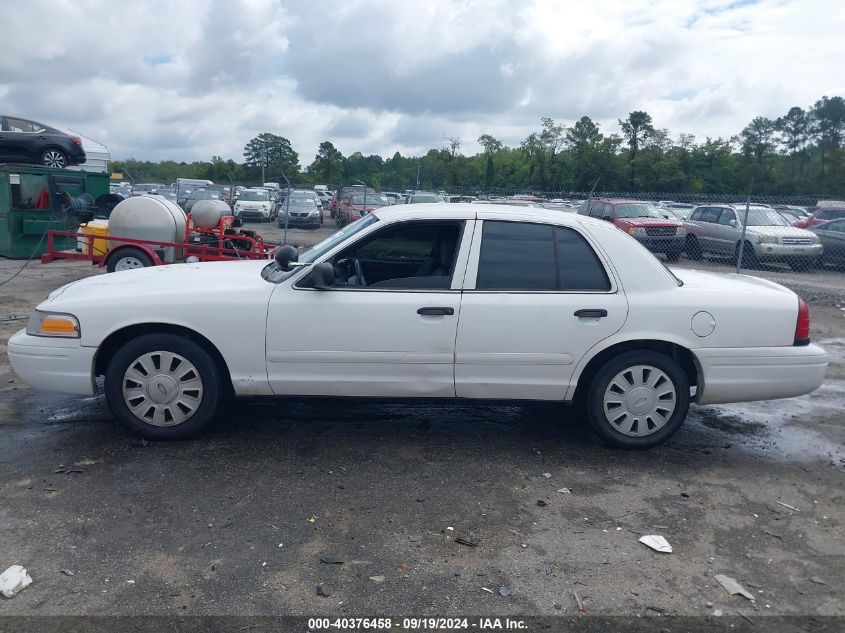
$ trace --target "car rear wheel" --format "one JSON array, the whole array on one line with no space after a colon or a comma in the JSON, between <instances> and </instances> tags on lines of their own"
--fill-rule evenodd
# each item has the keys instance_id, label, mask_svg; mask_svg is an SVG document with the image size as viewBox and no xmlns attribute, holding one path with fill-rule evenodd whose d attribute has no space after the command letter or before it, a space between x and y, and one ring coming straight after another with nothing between
<instances>
[{"instance_id":1,"label":"car rear wheel","mask_svg":"<svg viewBox=\"0 0 845 633\"><path fill-rule=\"evenodd\" d=\"M42 154L42 164L47 167L52 168L63 168L67 166L67 160L65 154L57 149L52 148L45 150Z\"/></svg>"},{"instance_id":2,"label":"car rear wheel","mask_svg":"<svg viewBox=\"0 0 845 633\"><path fill-rule=\"evenodd\" d=\"M161 440L184 439L199 432L210 423L223 399L225 392L220 371L210 354L198 344L182 336L162 333L143 335L122 346L108 364L105 377L105 394L111 410L119 422L132 432L148 439Z\"/></svg>"},{"instance_id":3,"label":"car rear wheel","mask_svg":"<svg viewBox=\"0 0 845 633\"><path fill-rule=\"evenodd\" d=\"M592 429L607 443L616 447L630 449L642 449L654 447L664 442L678 430L686 418L689 405L689 384L686 374L676 361L662 353L649 350L636 350L621 354L609 361L598 371L589 388L587 396L587 411Z\"/></svg>"},{"instance_id":4,"label":"car rear wheel","mask_svg":"<svg viewBox=\"0 0 845 633\"><path fill-rule=\"evenodd\" d=\"M144 251L137 248L130 247L121 250L107 258L107 272L118 272L153 266L153 259Z\"/></svg>"}]
</instances>

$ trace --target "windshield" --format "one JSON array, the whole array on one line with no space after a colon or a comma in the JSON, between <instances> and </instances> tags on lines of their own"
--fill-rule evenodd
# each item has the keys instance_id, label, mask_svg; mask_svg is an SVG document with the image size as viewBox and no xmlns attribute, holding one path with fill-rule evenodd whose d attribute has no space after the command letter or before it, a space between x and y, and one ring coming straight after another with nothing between
<instances>
[{"instance_id":1,"label":"windshield","mask_svg":"<svg viewBox=\"0 0 845 633\"><path fill-rule=\"evenodd\" d=\"M771 209L749 209L748 215L747 226L792 226L787 220L775 210ZM738 210L737 214L740 219L744 218L745 210Z\"/></svg>"},{"instance_id":2,"label":"windshield","mask_svg":"<svg viewBox=\"0 0 845 633\"><path fill-rule=\"evenodd\" d=\"M656 206L650 204L640 203L626 203L615 205L617 218L636 218L640 217L653 218L663 218L664 216Z\"/></svg>"},{"instance_id":3,"label":"windshield","mask_svg":"<svg viewBox=\"0 0 845 633\"><path fill-rule=\"evenodd\" d=\"M219 196L216 192L205 190L194 191L190 199L195 200L210 200L219 199Z\"/></svg>"},{"instance_id":4,"label":"windshield","mask_svg":"<svg viewBox=\"0 0 845 633\"><path fill-rule=\"evenodd\" d=\"M301 207L313 207L317 205L317 201L312 198L308 196L300 196L292 195L289 199L289 203L285 200L285 204L289 204L290 206Z\"/></svg>"},{"instance_id":5,"label":"windshield","mask_svg":"<svg viewBox=\"0 0 845 633\"><path fill-rule=\"evenodd\" d=\"M440 196L435 194L415 194L409 199L409 203L434 203L446 201Z\"/></svg>"},{"instance_id":6,"label":"windshield","mask_svg":"<svg viewBox=\"0 0 845 633\"><path fill-rule=\"evenodd\" d=\"M254 191L245 191L240 194L239 200L244 201L269 201L269 196L267 192L261 191L262 192Z\"/></svg>"},{"instance_id":7,"label":"windshield","mask_svg":"<svg viewBox=\"0 0 845 633\"><path fill-rule=\"evenodd\" d=\"M362 218L347 225L343 228L299 255L298 262L305 263L312 263L339 244L379 220L375 214L368 214ZM274 261L262 269L261 277L272 283L280 283L293 274L297 269L288 272L279 270Z\"/></svg>"},{"instance_id":8,"label":"windshield","mask_svg":"<svg viewBox=\"0 0 845 633\"><path fill-rule=\"evenodd\" d=\"M366 195L362 193L363 194L356 194L351 197L351 204L360 205L364 205L366 201L366 206L386 206L391 204L385 195L374 193L367 193Z\"/></svg>"}]
</instances>

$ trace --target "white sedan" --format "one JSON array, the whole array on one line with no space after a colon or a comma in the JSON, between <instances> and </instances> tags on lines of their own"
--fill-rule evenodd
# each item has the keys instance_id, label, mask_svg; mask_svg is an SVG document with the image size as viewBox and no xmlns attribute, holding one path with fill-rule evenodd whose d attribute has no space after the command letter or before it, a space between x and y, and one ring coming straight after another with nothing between
<instances>
[{"instance_id":1,"label":"white sedan","mask_svg":"<svg viewBox=\"0 0 845 633\"><path fill-rule=\"evenodd\" d=\"M510 206L455 204L384 206L298 256L293 247L281 247L275 260L171 265L91 277L60 287L38 306L26 329L12 336L7 351L16 373L34 388L85 395L96 393L96 376L105 376L104 391L115 417L132 431L153 439L185 438L204 428L229 396L367 396L545 400L583 403L593 429L606 441L618 447L646 448L667 440L684 422L690 402L708 404L792 397L813 391L822 383L829 360L824 350L809 341L809 313L803 301L790 290L757 277L668 269L635 240L608 223L581 215Z\"/></svg>"}]
</instances>

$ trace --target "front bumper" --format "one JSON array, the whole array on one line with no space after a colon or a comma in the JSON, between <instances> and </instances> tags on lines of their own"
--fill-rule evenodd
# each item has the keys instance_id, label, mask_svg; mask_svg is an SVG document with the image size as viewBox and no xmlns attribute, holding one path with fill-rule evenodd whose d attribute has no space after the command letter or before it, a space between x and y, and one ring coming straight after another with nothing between
<instances>
[{"instance_id":1,"label":"front bumper","mask_svg":"<svg viewBox=\"0 0 845 633\"><path fill-rule=\"evenodd\" d=\"M320 221L320 215L312 216L297 216L291 215L287 217L288 226L299 225L319 225ZM279 218L279 223L282 228L285 224L286 217L282 214Z\"/></svg>"},{"instance_id":2,"label":"front bumper","mask_svg":"<svg viewBox=\"0 0 845 633\"><path fill-rule=\"evenodd\" d=\"M271 211L248 209L246 210L235 210L234 215L244 221L269 221L271 217Z\"/></svg>"},{"instance_id":3,"label":"front bumper","mask_svg":"<svg viewBox=\"0 0 845 633\"><path fill-rule=\"evenodd\" d=\"M685 247L685 237L679 236L669 236L665 237L649 236L644 237L634 236L638 241L650 251L660 253L680 253Z\"/></svg>"},{"instance_id":4,"label":"front bumper","mask_svg":"<svg viewBox=\"0 0 845 633\"><path fill-rule=\"evenodd\" d=\"M794 260L799 259L816 260L822 255L823 249L822 245L820 244L800 245L762 244L757 244L754 246L757 259L763 261L780 261L788 259Z\"/></svg>"},{"instance_id":5,"label":"front bumper","mask_svg":"<svg viewBox=\"0 0 845 633\"><path fill-rule=\"evenodd\" d=\"M812 344L803 346L748 348L705 348L692 350L700 368L699 381L696 397L697 404L711 404L787 398L807 394L818 388L823 382L828 364L828 354L819 345Z\"/></svg>"},{"instance_id":6,"label":"front bumper","mask_svg":"<svg viewBox=\"0 0 845 633\"><path fill-rule=\"evenodd\" d=\"M38 337L27 335L25 330L20 330L12 336L7 345L7 351L12 368L20 379L35 389L83 395L93 395L96 391L93 373L95 348L82 346L78 339Z\"/></svg>"}]
</instances>

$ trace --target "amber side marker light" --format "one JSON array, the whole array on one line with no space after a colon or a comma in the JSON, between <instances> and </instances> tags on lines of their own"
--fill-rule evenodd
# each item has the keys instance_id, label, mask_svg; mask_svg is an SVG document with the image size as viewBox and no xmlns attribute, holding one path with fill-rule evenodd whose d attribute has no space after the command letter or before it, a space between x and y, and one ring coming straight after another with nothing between
<instances>
[{"instance_id":1,"label":"amber side marker light","mask_svg":"<svg viewBox=\"0 0 845 633\"><path fill-rule=\"evenodd\" d=\"M30 318L27 328L27 334L34 336L77 338L81 335L78 321L74 316L66 314L51 314L39 312L35 312Z\"/></svg>"}]
</instances>

